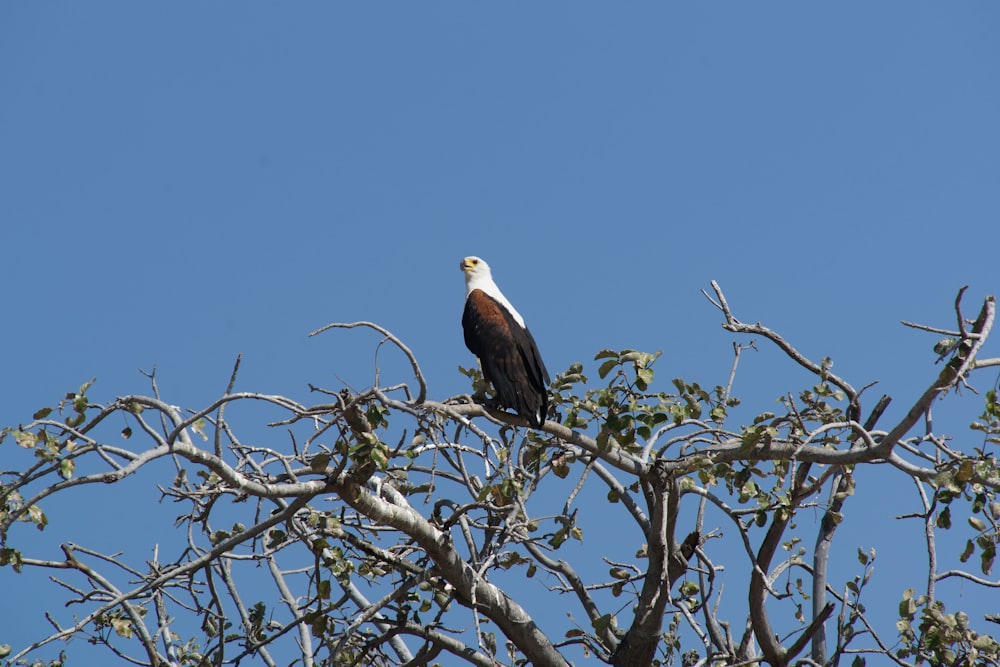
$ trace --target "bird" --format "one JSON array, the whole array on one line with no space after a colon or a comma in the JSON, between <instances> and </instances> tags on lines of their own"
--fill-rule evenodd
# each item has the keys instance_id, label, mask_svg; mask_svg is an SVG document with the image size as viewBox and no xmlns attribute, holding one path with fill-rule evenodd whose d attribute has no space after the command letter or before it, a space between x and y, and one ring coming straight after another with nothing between
<instances>
[{"instance_id":1,"label":"bird","mask_svg":"<svg viewBox=\"0 0 1000 667\"><path fill-rule=\"evenodd\" d=\"M466 346L479 359L485 380L493 386L496 392L496 402L502 407L513 410L535 428L539 428L544 424L548 409L548 387L550 380L536 343L523 318L503 294L493 280L490 267L485 260L475 256L468 256L459 263L465 277L466 295L462 323Z\"/></svg>"}]
</instances>

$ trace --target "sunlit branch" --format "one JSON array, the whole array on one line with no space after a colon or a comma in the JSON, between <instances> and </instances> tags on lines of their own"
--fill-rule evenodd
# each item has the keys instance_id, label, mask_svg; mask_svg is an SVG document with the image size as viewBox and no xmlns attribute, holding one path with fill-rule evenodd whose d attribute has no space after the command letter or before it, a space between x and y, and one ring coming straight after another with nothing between
<instances>
[{"instance_id":1,"label":"sunlit branch","mask_svg":"<svg viewBox=\"0 0 1000 667\"><path fill-rule=\"evenodd\" d=\"M361 321L352 323L331 323L314 331L309 334L310 337L315 336L328 330L334 328L343 328L348 329L358 327L367 327L377 331L399 348L405 355L409 361L415 376L418 381L420 388L416 401L417 405L423 403L426 398L427 393L426 382L415 357L411 350L389 331L378 325L371 322Z\"/></svg>"},{"instance_id":2,"label":"sunlit branch","mask_svg":"<svg viewBox=\"0 0 1000 667\"><path fill-rule=\"evenodd\" d=\"M845 392L852 404L857 402L857 391L845 380L830 372L829 368L815 363L808 359L777 333L759 323L751 325L741 323L733 314L719 286L714 280L710 282L718 300L718 304L710 299L724 314L726 321L723 327L729 331L736 333L761 335L771 341L777 346L792 360L818 377L825 378Z\"/></svg>"},{"instance_id":3,"label":"sunlit branch","mask_svg":"<svg viewBox=\"0 0 1000 667\"><path fill-rule=\"evenodd\" d=\"M917 422L939 395L947 391L959 381L974 363L976 353L988 336L994 320L995 300L991 295L985 299L980 313L969 335L959 343L953 357L945 366L936 379L913 405L902 420L884 437L877 448L887 459L893 447Z\"/></svg>"}]
</instances>

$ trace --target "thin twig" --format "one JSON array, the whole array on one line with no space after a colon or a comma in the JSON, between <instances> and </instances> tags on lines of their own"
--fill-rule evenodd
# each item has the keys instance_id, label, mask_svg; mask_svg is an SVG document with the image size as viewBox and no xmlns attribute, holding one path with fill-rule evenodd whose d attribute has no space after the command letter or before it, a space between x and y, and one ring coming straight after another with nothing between
<instances>
[{"instance_id":1,"label":"thin twig","mask_svg":"<svg viewBox=\"0 0 1000 667\"><path fill-rule=\"evenodd\" d=\"M427 395L427 388L425 379L414 354L403 342L386 329L374 323L365 321L350 323L331 323L308 334L310 338L333 328L342 328L347 329L359 327L367 327L377 331L394 344L405 354L409 361L420 387L415 403L419 405L423 403Z\"/></svg>"}]
</instances>

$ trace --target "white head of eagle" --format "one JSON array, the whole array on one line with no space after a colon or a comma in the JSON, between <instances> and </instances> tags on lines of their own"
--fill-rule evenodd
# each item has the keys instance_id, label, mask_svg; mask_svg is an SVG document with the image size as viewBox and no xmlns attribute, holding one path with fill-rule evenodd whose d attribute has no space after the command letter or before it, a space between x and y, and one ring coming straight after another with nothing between
<instances>
[{"instance_id":1,"label":"white head of eagle","mask_svg":"<svg viewBox=\"0 0 1000 667\"><path fill-rule=\"evenodd\" d=\"M547 389L550 379L536 344L522 317L501 292L493 280L489 265L479 257L471 256L463 259L459 265L465 275L466 297L462 321L465 342L469 350L479 358L485 380L494 386L498 403L525 418L532 427L539 428L545 421L548 405Z\"/></svg>"}]
</instances>

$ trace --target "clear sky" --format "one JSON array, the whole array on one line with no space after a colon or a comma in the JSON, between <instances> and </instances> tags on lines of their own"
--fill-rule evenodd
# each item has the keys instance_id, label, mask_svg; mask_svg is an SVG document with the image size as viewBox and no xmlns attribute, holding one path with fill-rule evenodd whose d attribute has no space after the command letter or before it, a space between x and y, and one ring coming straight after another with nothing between
<instances>
[{"instance_id":1,"label":"clear sky","mask_svg":"<svg viewBox=\"0 0 1000 667\"><path fill-rule=\"evenodd\" d=\"M240 388L307 399L306 384L364 387L373 381L375 335L351 331L305 337L329 321L373 320L391 329L416 352L437 398L467 389L455 367L474 363L461 339L462 256L479 254L530 325L553 374L605 347L663 350L659 375L723 384L731 359L730 337L699 290L719 280L739 318L775 327L812 357L832 356L838 372L859 387L873 380L896 399L885 420L898 417L934 376L931 336L900 327L900 319L951 327L955 292L967 283L969 310L1000 289L1000 5L991 2L551 3L141 3L124 1L0 3L0 241L5 279L0 294L5 323L0 329L1 423L14 425L96 375L95 400L149 390L139 370L156 366L161 389L169 402L199 408L224 390L236 353L244 357ZM747 358L736 391L757 411L772 409L775 395L800 387L766 369L778 357L766 352ZM960 432L975 413L967 410L944 428ZM389 375L397 361L384 351L378 362ZM8 468L12 444L3 444L0 467ZM0 587L19 586L4 569Z\"/></svg>"}]
</instances>

